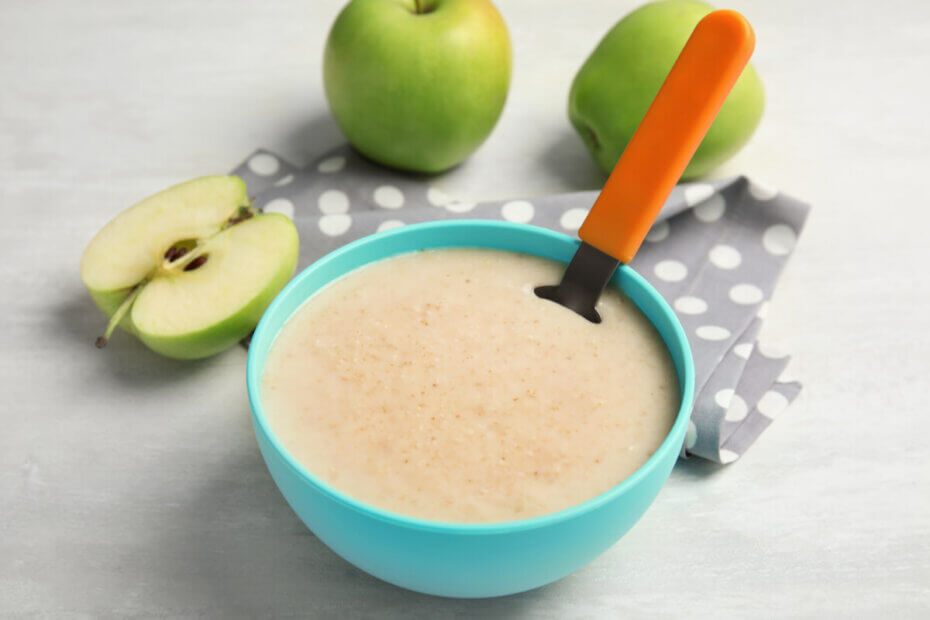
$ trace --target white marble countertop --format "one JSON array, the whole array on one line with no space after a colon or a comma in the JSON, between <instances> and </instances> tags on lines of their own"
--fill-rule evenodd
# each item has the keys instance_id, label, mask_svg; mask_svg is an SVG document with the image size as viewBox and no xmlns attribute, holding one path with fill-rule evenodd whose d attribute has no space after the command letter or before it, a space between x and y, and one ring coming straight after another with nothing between
<instances>
[{"instance_id":1,"label":"white marble countertop","mask_svg":"<svg viewBox=\"0 0 930 620\"><path fill-rule=\"evenodd\" d=\"M927 277L930 125L927 121L930 3L733 1L755 23L759 41L755 61L768 90L767 115L752 144L720 174L746 173L814 203L814 210L771 308L765 334L795 354L791 369L806 390L740 462L722 469L697 461L679 464L658 500L634 530L594 563L555 585L513 597L482 601L445 600L408 593L364 575L331 553L293 516L266 473L251 432L244 383L245 354L239 348L202 363L180 364L158 358L127 337L118 337L104 353L91 346L103 323L77 277L80 252L95 231L121 208L154 191L190 176L228 170L256 146L267 146L301 162L342 141L328 116L319 76L322 44L340 1L176 1L163 3L12 1L0 7L0 182L3 222L0 232L0 386L0 617L243 616L420 617L498 615L545 617L757 617L925 617L930 609L930 468L924 448L930 434L930 281ZM603 32L635 3L499 0L514 40L515 68L510 99L496 132L470 162L440 180L449 192L476 198L529 195L597 186L600 177L567 124L565 109L569 80Z\"/></svg>"}]
</instances>

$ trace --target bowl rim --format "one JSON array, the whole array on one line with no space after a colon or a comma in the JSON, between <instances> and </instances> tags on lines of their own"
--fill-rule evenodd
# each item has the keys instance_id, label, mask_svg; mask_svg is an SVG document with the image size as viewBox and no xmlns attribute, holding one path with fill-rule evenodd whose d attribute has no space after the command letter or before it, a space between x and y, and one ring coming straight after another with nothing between
<instances>
[{"instance_id":1,"label":"bowl rim","mask_svg":"<svg viewBox=\"0 0 930 620\"><path fill-rule=\"evenodd\" d=\"M689 423L695 388L695 369L690 345L682 325L668 303L649 282L628 265L622 264L617 268L650 296L670 325L683 359L681 401L675 421L663 441L650 458L628 477L609 489L589 499L558 511L529 518L505 521L471 523L423 519L384 509L357 499L329 484L314 474L291 454L273 431L259 399L262 372L252 348L248 352L246 374L247 390L256 434L259 430L289 468L300 478L331 499L364 515L401 527L451 534L501 534L540 528L578 517L614 500L652 472L670 451L680 452L681 446L672 438L682 434L682 428ZM280 329L271 327L271 317L284 302L300 288L303 281L325 265L372 242L396 235L427 234L439 228L470 226L481 228L505 228L517 233L541 236L553 243L570 242L578 246L579 241L565 234L536 226L496 220L468 219L454 219L411 224L362 237L326 254L302 270L278 293L264 313L251 339L255 342L267 337L269 330L272 345ZM484 247L488 246L460 244L441 247ZM371 262L407 253L403 251L383 257ZM311 295L301 300L298 307L310 299ZM647 314L654 327L656 322ZM283 327L290 316L280 323Z\"/></svg>"}]
</instances>

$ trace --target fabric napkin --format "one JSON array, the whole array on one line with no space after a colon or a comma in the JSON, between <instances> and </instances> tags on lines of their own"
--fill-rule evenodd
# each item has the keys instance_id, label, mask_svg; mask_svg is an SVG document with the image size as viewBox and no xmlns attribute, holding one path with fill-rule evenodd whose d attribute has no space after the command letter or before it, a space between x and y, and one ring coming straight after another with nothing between
<instances>
[{"instance_id":1,"label":"fabric napkin","mask_svg":"<svg viewBox=\"0 0 930 620\"><path fill-rule=\"evenodd\" d=\"M687 333L696 365L696 396L683 453L725 464L737 460L781 411L799 394L801 384L780 378L790 358L756 340L778 277L795 246L809 210L807 205L761 183L740 177L712 183L685 183L676 187L631 265L671 303ZM478 203L452 197L430 185L434 178L400 173L372 164L344 145L302 169L273 153L262 150L255 152L233 171L245 180L258 208L285 214L293 219L301 237L300 269L350 241L380 231L417 222L454 218L500 219L531 224L574 235L598 193L584 192Z\"/></svg>"}]
</instances>

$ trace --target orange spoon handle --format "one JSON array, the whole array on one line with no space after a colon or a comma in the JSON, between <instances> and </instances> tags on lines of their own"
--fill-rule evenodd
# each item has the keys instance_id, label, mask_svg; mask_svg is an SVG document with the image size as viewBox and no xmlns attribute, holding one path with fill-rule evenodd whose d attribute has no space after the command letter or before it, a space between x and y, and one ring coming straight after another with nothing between
<instances>
[{"instance_id":1,"label":"orange spoon handle","mask_svg":"<svg viewBox=\"0 0 930 620\"><path fill-rule=\"evenodd\" d=\"M579 231L582 240L626 264L631 261L662 207L693 155L754 50L755 36L749 23L741 14L730 10L718 10L709 14L699 22L619 160Z\"/></svg>"}]
</instances>

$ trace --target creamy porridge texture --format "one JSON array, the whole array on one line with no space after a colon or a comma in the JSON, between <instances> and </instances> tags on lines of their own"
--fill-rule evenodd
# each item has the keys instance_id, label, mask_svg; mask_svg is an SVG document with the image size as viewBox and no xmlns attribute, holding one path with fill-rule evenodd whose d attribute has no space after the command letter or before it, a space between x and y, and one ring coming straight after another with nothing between
<instances>
[{"instance_id":1,"label":"creamy porridge texture","mask_svg":"<svg viewBox=\"0 0 930 620\"><path fill-rule=\"evenodd\" d=\"M653 454L670 430L680 403L675 369L658 333L631 301L616 290L604 294L598 308L604 322L595 325L561 306L535 297L533 286L558 282L563 264L511 252L462 248L424 251L383 260L350 273L317 293L294 314L279 334L267 358L260 395L271 426L286 448L310 471L343 492L372 505L414 517L457 522L490 522L527 518L567 508L602 493L629 476Z\"/></svg>"}]
</instances>

